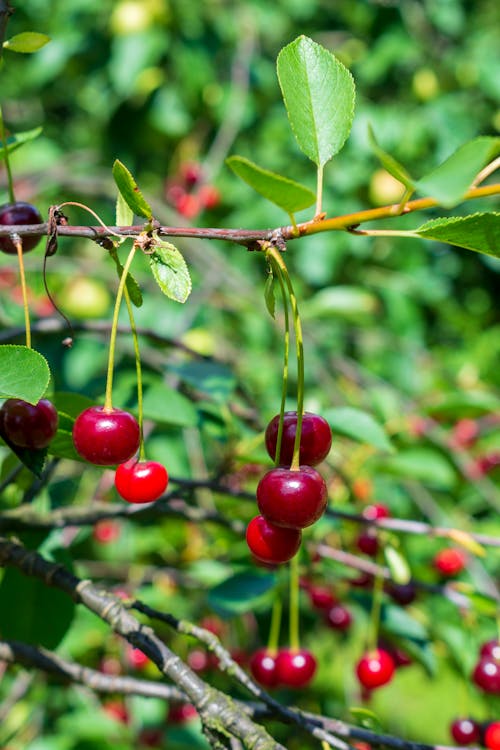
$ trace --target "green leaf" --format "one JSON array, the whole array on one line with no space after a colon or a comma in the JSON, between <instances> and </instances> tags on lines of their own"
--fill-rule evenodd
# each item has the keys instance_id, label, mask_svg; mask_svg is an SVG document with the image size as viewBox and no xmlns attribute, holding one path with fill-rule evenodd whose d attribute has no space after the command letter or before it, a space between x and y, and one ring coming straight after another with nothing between
<instances>
[{"instance_id":1,"label":"green leaf","mask_svg":"<svg viewBox=\"0 0 500 750\"><path fill-rule=\"evenodd\" d=\"M349 712L354 718L359 726L361 726L369 730L381 732L383 728L379 717L372 711L365 708L355 707L350 707Z\"/></svg>"},{"instance_id":2,"label":"green leaf","mask_svg":"<svg viewBox=\"0 0 500 750\"><path fill-rule=\"evenodd\" d=\"M43 132L41 126L33 129L10 135L6 139L7 150L9 154L16 150L25 143L35 139ZM0 158L5 158L5 147L2 141L0 141Z\"/></svg>"},{"instance_id":3,"label":"green leaf","mask_svg":"<svg viewBox=\"0 0 500 750\"><path fill-rule=\"evenodd\" d=\"M428 641L428 636L427 630L424 625L414 618L405 610L400 607L390 604L383 604L381 611L381 627L384 632L398 637L411 639L419 641Z\"/></svg>"},{"instance_id":4,"label":"green leaf","mask_svg":"<svg viewBox=\"0 0 500 750\"><path fill-rule=\"evenodd\" d=\"M143 303L143 299L141 290L139 284L130 272L128 272L125 284L131 301L136 307L141 307ZM124 269L124 268L119 259L116 249L117 248L109 249L109 253L115 264L119 279L121 279Z\"/></svg>"},{"instance_id":5,"label":"green leaf","mask_svg":"<svg viewBox=\"0 0 500 750\"><path fill-rule=\"evenodd\" d=\"M17 345L1 345L0 350L0 398L18 398L35 405L43 396L48 386L50 378L50 371L46 359L38 352L25 346Z\"/></svg>"},{"instance_id":6,"label":"green leaf","mask_svg":"<svg viewBox=\"0 0 500 750\"><path fill-rule=\"evenodd\" d=\"M42 33L34 32L23 32L10 38L3 43L4 48L14 52L29 54L37 51L47 44L50 40L50 37Z\"/></svg>"},{"instance_id":7,"label":"green leaf","mask_svg":"<svg viewBox=\"0 0 500 750\"><path fill-rule=\"evenodd\" d=\"M316 195L308 188L287 178L262 168L244 157L238 156L233 156L228 158L226 162L233 172L263 196L290 214L308 207L315 203Z\"/></svg>"},{"instance_id":8,"label":"green leaf","mask_svg":"<svg viewBox=\"0 0 500 750\"><path fill-rule=\"evenodd\" d=\"M392 580L399 584L407 584L411 578L411 572L405 557L395 548L389 544L384 545L384 556L390 572Z\"/></svg>"},{"instance_id":9,"label":"green leaf","mask_svg":"<svg viewBox=\"0 0 500 750\"><path fill-rule=\"evenodd\" d=\"M462 217L440 218L427 222L414 231L421 237L461 247L489 255L498 258L500 257L500 247L498 240L500 233L500 213L494 212L485 212Z\"/></svg>"},{"instance_id":10,"label":"green leaf","mask_svg":"<svg viewBox=\"0 0 500 750\"><path fill-rule=\"evenodd\" d=\"M359 409L348 407L341 407L327 410L323 415L330 425L333 432L350 438L359 442L371 445L382 451L389 452L394 452L394 449L383 428L370 414Z\"/></svg>"},{"instance_id":11,"label":"green leaf","mask_svg":"<svg viewBox=\"0 0 500 750\"><path fill-rule=\"evenodd\" d=\"M182 426L196 426L198 423L198 415L196 409L191 400L176 391L165 383L156 383L146 390L143 403L144 418L153 420L158 423Z\"/></svg>"},{"instance_id":12,"label":"green leaf","mask_svg":"<svg viewBox=\"0 0 500 750\"><path fill-rule=\"evenodd\" d=\"M408 189L414 188L414 181L405 168L400 164L389 154L380 147L377 141L371 125L368 125L368 135L370 144L372 149L382 165L392 176L403 184Z\"/></svg>"},{"instance_id":13,"label":"green leaf","mask_svg":"<svg viewBox=\"0 0 500 750\"><path fill-rule=\"evenodd\" d=\"M189 271L186 263L181 253L172 244L158 240L155 243L155 250L149 257L150 266L154 277L163 293L168 297L179 302L184 303L190 294L192 286Z\"/></svg>"},{"instance_id":14,"label":"green leaf","mask_svg":"<svg viewBox=\"0 0 500 750\"><path fill-rule=\"evenodd\" d=\"M189 362L182 364L169 366L170 370L177 373L181 380L196 390L205 394L218 403L226 403L235 389L237 382L235 375L229 367L220 363L208 361L200 361L198 362Z\"/></svg>"},{"instance_id":15,"label":"green leaf","mask_svg":"<svg viewBox=\"0 0 500 750\"><path fill-rule=\"evenodd\" d=\"M333 157L343 146L350 132L354 114L355 90L354 80L345 66L337 60L333 54L307 37L301 36L279 52L277 63L278 77L290 124L300 148L317 166L321 167Z\"/></svg>"},{"instance_id":16,"label":"green leaf","mask_svg":"<svg viewBox=\"0 0 500 750\"><path fill-rule=\"evenodd\" d=\"M453 665L460 674L468 678L473 668L477 652L471 633L468 629L441 621L433 621L433 636L435 640L439 639L443 641L447 647Z\"/></svg>"},{"instance_id":17,"label":"green leaf","mask_svg":"<svg viewBox=\"0 0 500 750\"><path fill-rule=\"evenodd\" d=\"M238 573L214 587L208 594L208 603L214 609L224 614L237 615L253 611L259 611L269 606L269 597L276 584L276 578L274 574L253 571Z\"/></svg>"},{"instance_id":18,"label":"green leaf","mask_svg":"<svg viewBox=\"0 0 500 750\"><path fill-rule=\"evenodd\" d=\"M115 160L112 171L115 182L125 202L136 215L141 216L149 220L152 220L152 210L139 189L135 180L130 172L121 161Z\"/></svg>"},{"instance_id":19,"label":"green leaf","mask_svg":"<svg viewBox=\"0 0 500 750\"><path fill-rule=\"evenodd\" d=\"M417 480L426 485L446 489L450 489L455 485L457 478L454 468L440 452L431 448L424 447L422 448L412 448L402 451L396 456L377 460L377 466L378 470L409 480Z\"/></svg>"},{"instance_id":20,"label":"green leaf","mask_svg":"<svg viewBox=\"0 0 500 750\"><path fill-rule=\"evenodd\" d=\"M465 417L476 417L490 413L495 413L500 412L500 400L497 395L487 391L473 390L465 392L453 392L441 394L440 400L433 404L425 408L425 413L431 416L444 416L460 418Z\"/></svg>"},{"instance_id":21,"label":"green leaf","mask_svg":"<svg viewBox=\"0 0 500 750\"><path fill-rule=\"evenodd\" d=\"M118 192L115 213L116 221L116 225L120 227L127 226L132 226L134 213L133 211L125 200L121 192Z\"/></svg>"},{"instance_id":22,"label":"green leaf","mask_svg":"<svg viewBox=\"0 0 500 750\"><path fill-rule=\"evenodd\" d=\"M356 321L362 318L371 317L378 311L379 303L377 297L360 287L344 285L323 288L302 305L301 310L303 317L316 318L338 317Z\"/></svg>"},{"instance_id":23,"label":"green leaf","mask_svg":"<svg viewBox=\"0 0 500 750\"><path fill-rule=\"evenodd\" d=\"M72 431L62 429L58 429L48 449L49 454L55 457L76 460L81 462L84 461L80 455L77 452L74 446L72 435Z\"/></svg>"},{"instance_id":24,"label":"green leaf","mask_svg":"<svg viewBox=\"0 0 500 750\"><path fill-rule=\"evenodd\" d=\"M39 478L41 478L45 467L45 462L48 451L47 448L32 450L18 447L12 443L3 435L2 439L5 443L24 465L28 469Z\"/></svg>"},{"instance_id":25,"label":"green leaf","mask_svg":"<svg viewBox=\"0 0 500 750\"><path fill-rule=\"evenodd\" d=\"M415 186L418 191L433 198L446 208L451 208L461 202L480 170L500 153L500 137L494 137L482 136L470 141L459 148L438 167L418 181Z\"/></svg>"},{"instance_id":26,"label":"green leaf","mask_svg":"<svg viewBox=\"0 0 500 750\"><path fill-rule=\"evenodd\" d=\"M274 320L275 315L276 301L274 291L274 277L273 273L272 268L269 268L267 277L264 288L264 295L266 307L269 313Z\"/></svg>"}]
</instances>

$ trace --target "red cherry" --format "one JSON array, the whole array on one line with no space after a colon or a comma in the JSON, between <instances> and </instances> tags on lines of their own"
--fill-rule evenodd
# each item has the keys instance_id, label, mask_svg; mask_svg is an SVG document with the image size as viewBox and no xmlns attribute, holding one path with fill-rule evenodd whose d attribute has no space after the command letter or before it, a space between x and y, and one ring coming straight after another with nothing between
<instances>
[{"instance_id":1,"label":"red cherry","mask_svg":"<svg viewBox=\"0 0 500 750\"><path fill-rule=\"evenodd\" d=\"M450 734L455 742L460 745L466 745L474 743L479 743L481 739L481 729L479 724L470 718L463 718L454 720L450 727Z\"/></svg>"},{"instance_id":2,"label":"red cherry","mask_svg":"<svg viewBox=\"0 0 500 750\"><path fill-rule=\"evenodd\" d=\"M163 465L154 461L137 461L133 459L118 466L115 473L115 487L122 498L131 503L148 503L158 499L164 492L168 483L168 473Z\"/></svg>"},{"instance_id":3,"label":"red cherry","mask_svg":"<svg viewBox=\"0 0 500 750\"><path fill-rule=\"evenodd\" d=\"M162 730L158 728L148 727L142 729L138 736L139 747L157 748L161 748L163 744L164 734Z\"/></svg>"},{"instance_id":4,"label":"red cherry","mask_svg":"<svg viewBox=\"0 0 500 750\"><path fill-rule=\"evenodd\" d=\"M391 516L389 509L385 505L377 503L378 504L371 504L365 507L362 513L363 517L369 520L374 520L388 518Z\"/></svg>"},{"instance_id":5,"label":"red cherry","mask_svg":"<svg viewBox=\"0 0 500 750\"><path fill-rule=\"evenodd\" d=\"M141 670L145 669L148 664L150 660L139 648L135 648L129 645L126 651L126 659L129 665L134 669Z\"/></svg>"},{"instance_id":6,"label":"red cherry","mask_svg":"<svg viewBox=\"0 0 500 750\"><path fill-rule=\"evenodd\" d=\"M250 670L255 680L264 687L273 687L277 684L276 663L276 655L272 652L265 648L263 648L256 651L251 657L249 663Z\"/></svg>"},{"instance_id":7,"label":"red cherry","mask_svg":"<svg viewBox=\"0 0 500 750\"><path fill-rule=\"evenodd\" d=\"M282 468L275 468L266 473L259 483L257 489L257 504L262 515L273 524L289 528L301 529L311 525L321 517L326 509L328 494L326 485L320 474L310 466L302 466L297 470Z\"/></svg>"},{"instance_id":8,"label":"red cherry","mask_svg":"<svg viewBox=\"0 0 500 750\"><path fill-rule=\"evenodd\" d=\"M93 464L105 466L120 464L129 460L138 450L140 437L139 426L136 419L129 413L116 408L106 412L102 406L95 406L85 409L76 419L73 429L73 439L75 447L80 456Z\"/></svg>"},{"instance_id":9,"label":"red cherry","mask_svg":"<svg viewBox=\"0 0 500 750\"><path fill-rule=\"evenodd\" d=\"M332 440L331 428L323 417L306 411L303 415L300 449L300 463L305 465L314 466L324 460L330 451ZM292 461L297 421L297 411L289 411L284 414L283 428L279 464L283 466L290 466ZM275 461L279 421L279 415L275 415L266 428L265 441L267 450L271 458Z\"/></svg>"},{"instance_id":10,"label":"red cherry","mask_svg":"<svg viewBox=\"0 0 500 750\"><path fill-rule=\"evenodd\" d=\"M464 569L467 559L465 554L462 550L454 548L446 548L438 552L433 559L433 565L440 574L447 577L451 577L456 575Z\"/></svg>"},{"instance_id":11,"label":"red cherry","mask_svg":"<svg viewBox=\"0 0 500 750\"><path fill-rule=\"evenodd\" d=\"M188 653L186 661L189 667L194 671L198 673L202 673L210 669L211 665L209 655L207 652L202 649L196 649L193 649Z\"/></svg>"},{"instance_id":12,"label":"red cherry","mask_svg":"<svg viewBox=\"0 0 500 750\"><path fill-rule=\"evenodd\" d=\"M488 657L499 662L500 662L500 640L490 640L482 645L480 649L480 657Z\"/></svg>"},{"instance_id":13,"label":"red cherry","mask_svg":"<svg viewBox=\"0 0 500 750\"><path fill-rule=\"evenodd\" d=\"M472 677L474 683L484 691L493 694L500 694L500 661L498 661L489 657L483 657L476 665Z\"/></svg>"},{"instance_id":14,"label":"red cherry","mask_svg":"<svg viewBox=\"0 0 500 750\"><path fill-rule=\"evenodd\" d=\"M308 589L308 593L312 606L320 610L329 609L335 605L337 601L337 599L329 588L325 586L317 586L311 585Z\"/></svg>"},{"instance_id":15,"label":"red cherry","mask_svg":"<svg viewBox=\"0 0 500 750\"><path fill-rule=\"evenodd\" d=\"M201 205L197 195L190 193L184 193L178 197L175 203L175 208L180 215L188 219L193 219L200 213Z\"/></svg>"},{"instance_id":16,"label":"red cherry","mask_svg":"<svg viewBox=\"0 0 500 750\"><path fill-rule=\"evenodd\" d=\"M93 536L96 542L103 544L107 544L112 542L119 538L121 531L120 523L114 520L101 520L96 523L93 530Z\"/></svg>"},{"instance_id":17,"label":"red cherry","mask_svg":"<svg viewBox=\"0 0 500 750\"><path fill-rule=\"evenodd\" d=\"M31 204L24 202L17 202L15 203L5 204L0 207L0 225L9 226L21 225L42 224L43 220L38 210ZM24 236L22 240L23 253L29 252L36 247L42 237L36 236ZM8 254L17 254L16 246L9 237L0 237L0 250Z\"/></svg>"},{"instance_id":18,"label":"red cherry","mask_svg":"<svg viewBox=\"0 0 500 750\"><path fill-rule=\"evenodd\" d=\"M198 191L198 197L201 204L205 209L210 210L215 208L219 205L220 201L220 192L215 186L208 184L201 186Z\"/></svg>"},{"instance_id":19,"label":"red cherry","mask_svg":"<svg viewBox=\"0 0 500 750\"><path fill-rule=\"evenodd\" d=\"M184 181L187 186L192 187L197 184L200 180L202 176L202 172L201 165L196 162L188 162L183 164L181 168L181 175Z\"/></svg>"},{"instance_id":20,"label":"red cherry","mask_svg":"<svg viewBox=\"0 0 500 750\"><path fill-rule=\"evenodd\" d=\"M306 649L295 650L291 649L281 649L276 658L276 674L278 683L288 687L306 687L313 679L317 666L316 658Z\"/></svg>"},{"instance_id":21,"label":"red cherry","mask_svg":"<svg viewBox=\"0 0 500 750\"><path fill-rule=\"evenodd\" d=\"M246 539L249 549L256 558L262 562L270 564L277 564L286 562L292 558L297 552L300 546L301 540L301 532L298 530L276 526L268 521L262 516L257 516L252 519L248 525L246 533Z\"/></svg>"},{"instance_id":22,"label":"red cherry","mask_svg":"<svg viewBox=\"0 0 500 750\"><path fill-rule=\"evenodd\" d=\"M450 441L452 445L462 448L471 447L475 442L479 434L479 428L477 422L471 419L465 418L460 420L454 425Z\"/></svg>"},{"instance_id":23,"label":"red cherry","mask_svg":"<svg viewBox=\"0 0 500 750\"><path fill-rule=\"evenodd\" d=\"M370 689L374 689L382 686L391 681L395 671L395 666L394 661L390 654L382 649L378 649L366 654L361 658L356 667L356 673L359 681L363 687Z\"/></svg>"},{"instance_id":24,"label":"red cherry","mask_svg":"<svg viewBox=\"0 0 500 750\"><path fill-rule=\"evenodd\" d=\"M328 626L334 630L345 631L350 628L352 621L351 613L341 604L336 604L327 611L325 617L325 621Z\"/></svg>"},{"instance_id":25,"label":"red cherry","mask_svg":"<svg viewBox=\"0 0 500 750\"><path fill-rule=\"evenodd\" d=\"M173 704L169 706L167 721L168 724L183 724L193 720L198 715L195 706L186 702L185 704Z\"/></svg>"},{"instance_id":26,"label":"red cherry","mask_svg":"<svg viewBox=\"0 0 500 750\"><path fill-rule=\"evenodd\" d=\"M489 724L486 729L484 735L484 743L485 747L489 750L500 750L500 721L496 721Z\"/></svg>"},{"instance_id":27,"label":"red cherry","mask_svg":"<svg viewBox=\"0 0 500 750\"><path fill-rule=\"evenodd\" d=\"M376 529L366 529L359 534L356 540L356 545L359 551L369 556L374 557L378 554L379 546Z\"/></svg>"},{"instance_id":28,"label":"red cherry","mask_svg":"<svg viewBox=\"0 0 500 750\"><path fill-rule=\"evenodd\" d=\"M127 724L129 721L129 714L125 706L122 701L118 700L110 700L103 704L103 710L110 716L121 723Z\"/></svg>"},{"instance_id":29,"label":"red cherry","mask_svg":"<svg viewBox=\"0 0 500 750\"><path fill-rule=\"evenodd\" d=\"M53 404L48 399L41 399L35 406L20 399L7 399L1 407L1 416L2 432L8 440L15 446L32 450L45 448L55 436L58 424L58 414Z\"/></svg>"}]
</instances>

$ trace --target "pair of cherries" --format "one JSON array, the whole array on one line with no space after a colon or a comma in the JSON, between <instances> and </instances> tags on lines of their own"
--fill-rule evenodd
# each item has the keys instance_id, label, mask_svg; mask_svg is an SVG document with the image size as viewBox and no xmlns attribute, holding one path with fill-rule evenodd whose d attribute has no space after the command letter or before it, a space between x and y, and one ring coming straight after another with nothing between
<instances>
[{"instance_id":1,"label":"pair of cherries","mask_svg":"<svg viewBox=\"0 0 500 750\"><path fill-rule=\"evenodd\" d=\"M317 662L311 652L306 649L298 649L284 648L274 652L265 648L256 651L252 656L249 663L250 669L255 680L263 686L268 688L281 686L286 687L301 688L307 686L312 680L317 668Z\"/></svg>"},{"instance_id":2,"label":"pair of cherries","mask_svg":"<svg viewBox=\"0 0 500 750\"><path fill-rule=\"evenodd\" d=\"M321 416L306 412L303 415L299 457L299 469L291 469L297 424L297 412L291 411L284 414L280 454L277 460L278 466L267 472L257 486L257 502L260 514L249 522L246 535L247 543L255 558L267 564L277 564L287 562L297 553L301 543L302 530L316 522L323 514L326 508L328 495L326 484L321 476L313 467L325 459L331 449L332 435L328 423ZM279 415L276 415L267 426L265 437L266 448L271 458L276 460Z\"/></svg>"}]
</instances>

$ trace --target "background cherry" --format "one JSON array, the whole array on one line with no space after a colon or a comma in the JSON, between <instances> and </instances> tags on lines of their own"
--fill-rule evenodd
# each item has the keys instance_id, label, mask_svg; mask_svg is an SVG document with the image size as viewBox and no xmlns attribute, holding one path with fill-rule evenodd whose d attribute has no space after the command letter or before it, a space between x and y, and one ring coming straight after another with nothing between
<instances>
[{"instance_id":1,"label":"background cherry","mask_svg":"<svg viewBox=\"0 0 500 750\"><path fill-rule=\"evenodd\" d=\"M250 658L249 665L251 672L255 680L261 685L268 688L276 686L277 682L276 663L276 655L265 647L256 651Z\"/></svg>"},{"instance_id":2,"label":"background cherry","mask_svg":"<svg viewBox=\"0 0 500 750\"><path fill-rule=\"evenodd\" d=\"M461 745L466 745L480 742L481 738L481 729L479 724L470 718L461 718L454 720L450 727L450 733L454 741Z\"/></svg>"},{"instance_id":3,"label":"background cherry","mask_svg":"<svg viewBox=\"0 0 500 750\"><path fill-rule=\"evenodd\" d=\"M350 628L352 621L352 617L349 611L341 604L336 604L327 610L325 617L325 621L328 626L334 630L345 631Z\"/></svg>"},{"instance_id":4,"label":"background cherry","mask_svg":"<svg viewBox=\"0 0 500 750\"><path fill-rule=\"evenodd\" d=\"M9 441L16 446L33 450L45 448L51 441L56 434L58 423L58 414L53 404L47 399L41 399L35 406L21 399L7 399L1 407L1 416L2 432Z\"/></svg>"},{"instance_id":5,"label":"background cherry","mask_svg":"<svg viewBox=\"0 0 500 750\"><path fill-rule=\"evenodd\" d=\"M38 210L32 204L18 201L19 202L5 204L0 207L0 225L8 226L38 224L42 224L43 220ZM23 253L28 252L36 247L42 237L39 236L27 236L22 238ZM0 250L5 253L10 254L17 254L16 246L9 237L0 237Z\"/></svg>"},{"instance_id":6,"label":"background cherry","mask_svg":"<svg viewBox=\"0 0 500 750\"><path fill-rule=\"evenodd\" d=\"M123 463L131 458L136 452L139 446L140 434L138 422L130 413L116 408L106 412L102 406L93 406L85 410L77 417L73 429L73 442L78 453L89 462L98 465L108 466Z\"/></svg>"},{"instance_id":7,"label":"background cherry","mask_svg":"<svg viewBox=\"0 0 500 750\"><path fill-rule=\"evenodd\" d=\"M310 585L307 592L311 603L313 607L320 610L329 609L337 603L337 599L331 590L327 586L314 585Z\"/></svg>"},{"instance_id":8,"label":"background cherry","mask_svg":"<svg viewBox=\"0 0 500 750\"><path fill-rule=\"evenodd\" d=\"M276 658L276 670L277 682L283 686L292 687L304 687L310 683L313 678L317 668L317 663L315 658L310 651L303 649L298 650L290 649L280 649Z\"/></svg>"},{"instance_id":9,"label":"background cherry","mask_svg":"<svg viewBox=\"0 0 500 750\"><path fill-rule=\"evenodd\" d=\"M257 489L257 504L262 515L273 524L290 528L299 529L309 526L319 519L323 514L326 508L328 494L326 485L320 474L310 466L301 466L299 470L294 470L283 468L274 468L266 473L259 483Z\"/></svg>"},{"instance_id":10,"label":"background cherry","mask_svg":"<svg viewBox=\"0 0 500 750\"><path fill-rule=\"evenodd\" d=\"M485 747L489 750L500 750L500 721L496 721L489 724L486 728L484 735L484 743Z\"/></svg>"},{"instance_id":11,"label":"background cherry","mask_svg":"<svg viewBox=\"0 0 500 750\"><path fill-rule=\"evenodd\" d=\"M301 434L300 455L299 462L305 465L314 466L324 460L330 451L332 440L332 433L329 425L323 417L305 411L303 417ZM285 466L290 466L292 461L297 421L297 411L290 411L284 413L284 419L279 464ZM266 447L271 459L275 461L279 421L279 415L275 415L266 428L265 439Z\"/></svg>"},{"instance_id":12,"label":"background cherry","mask_svg":"<svg viewBox=\"0 0 500 750\"><path fill-rule=\"evenodd\" d=\"M301 532L298 530L276 526L268 521L262 516L257 516L252 519L248 525L246 533L246 539L250 550L257 559L265 563L276 564L287 562L294 556L300 547L301 539Z\"/></svg>"},{"instance_id":13,"label":"background cherry","mask_svg":"<svg viewBox=\"0 0 500 750\"><path fill-rule=\"evenodd\" d=\"M369 689L377 688L391 681L394 674L395 668L394 660L389 653L382 649L377 649L366 654L361 658L356 667L356 674L362 686Z\"/></svg>"},{"instance_id":14,"label":"background cherry","mask_svg":"<svg viewBox=\"0 0 500 750\"><path fill-rule=\"evenodd\" d=\"M168 473L163 465L154 461L137 461L133 459L119 465L115 473L115 487L122 498L131 503L147 503L158 499L164 492L168 483Z\"/></svg>"},{"instance_id":15,"label":"background cherry","mask_svg":"<svg viewBox=\"0 0 500 750\"><path fill-rule=\"evenodd\" d=\"M482 657L475 667L472 676L474 683L483 690L488 693L500 695L500 661L493 659L490 657Z\"/></svg>"},{"instance_id":16,"label":"background cherry","mask_svg":"<svg viewBox=\"0 0 500 750\"><path fill-rule=\"evenodd\" d=\"M480 649L480 657L488 657L499 662L500 662L500 641L496 640L490 640L482 645Z\"/></svg>"},{"instance_id":17,"label":"background cherry","mask_svg":"<svg viewBox=\"0 0 500 750\"><path fill-rule=\"evenodd\" d=\"M434 556L433 565L440 574L446 577L451 577L456 575L464 569L467 560L465 553L461 550L454 548L447 548L441 550Z\"/></svg>"}]
</instances>

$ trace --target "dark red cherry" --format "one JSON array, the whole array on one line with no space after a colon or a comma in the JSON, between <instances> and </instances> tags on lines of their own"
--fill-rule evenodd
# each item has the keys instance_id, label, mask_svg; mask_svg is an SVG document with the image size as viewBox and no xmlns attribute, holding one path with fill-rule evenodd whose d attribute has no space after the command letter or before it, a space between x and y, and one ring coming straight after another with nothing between
<instances>
[{"instance_id":1,"label":"dark red cherry","mask_svg":"<svg viewBox=\"0 0 500 750\"><path fill-rule=\"evenodd\" d=\"M58 414L53 404L47 399L41 399L35 406L21 399L7 399L1 407L1 415L2 431L6 438L15 446L32 450L45 448L55 436L58 424Z\"/></svg>"},{"instance_id":2,"label":"dark red cherry","mask_svg":"<svg viewBox=\"0 0 500 750\"><path fill-rule=\"evenodd\" d=\"M297 470L282 468L275 468L266 473L259 483L257 489L257 504L262 515L273 524L295 529L301 529L311 525L321 517L326 509L328 494L326 485L320 474L310 466L302 466Z\"/></svg>"},{"instance_id":3,"label":"dark red cherry","mask_svg":"<svg viewBox=\"0 0 500 750\"><path fill-rule=\"evenodd\" d=\"M301 434L300 453L299 463L306 465L314 466L324 460L330 451L332 440L331 428L323 417L306 411L303 415ZM283 429L280 454L278 464L284 466L290 466L292 461L297 421L297 411L290 411L284 413ZM279 415L275 415L266 428L265 441L267 450L273 461L275 460L279 422Z\"/></svg>"},{"instance_id":4,"label":"dark red cherry","mask_svg":"<svg viewBox=\"0 0 500 750\"><path fill-rule=\"evenodd\" d=\"M336 604L327 611L325 615L325 621L328 626L334 630L345 631L350 628L352 621L352 617L349 611L342 604Z\"/></svg>"},{"instance_id":5,"label":"dark red cherry","mask_svg":"<svg viewBox=\"0 0 500 750\"><path fill-rule=\"evenodd\" d=\"M135 454L139 447L140 435L138 421L129 413L116 408L106 412L102 406L94 406L86 409L77 417L73 429L73 441L76 449L80 456L93 464L107 466L119 464L126 462Z\"/></svg>"},{"instance_id":6,"label":"dark red cherry","mask_svg":"<svg viewBox=\"0 0 500 750\"><path fill-rule=\"evenodd\" d=\"M489 750L500 750L500 721L494 721L496 722L489 723L484 733L484 740L483 740L485 747Z\"/></svg>"},{"instance_id":7,"label":"dark red cherry","mask_svg":"<svg viewBox=\"0 0 500 750\"><path fill-rule=\"evenodd\" d=\"M488 693L500 695L500 662L490 657L482 657L475 667L472 677L474 683L484 691Z\"/></svg>"},{"instance_id":8,"label":"dark red cherry","mask_svg":"<svg viewBox=\"0 0 500 750\"><path fill-rule=\"evenodd\" d=\"M292 558L297 552L300 546L301 540L301 533L299 530L280 527L273 524L268 521L262 516L257 516L252 519L248 525L246 533L246 539L248 546L254 557L262 562L270 564L277 564L286 562Z\"/></svg>"},{"instance_id":9,"label":"dark red cherry","mask_svg":"<svg viewBox=\"0 0 500 750\"><path fill-rule=\"evenodd\" d=\"M466 745L474 743L479 743L481 739L481 729L479 724L470 718L461 718L453 721L450 727L450 734L455 742L460 745Z\"/></svg>"},{"instance_id":10,"label":"dark red cherry","mask_svg":"<svg viewBox=\"0 0 500 750\"><path fill-rule=\"evenodd\" d=\"M184 724L197 718L198 714L194 705L188 703L178 704L173 703L169 707L167 718L167 724Z\"/></svg>"},{"instance_id":11,"label":"dark red cherry","mask_svg":"<svg viewBox=\"0 0 500 750\"><path fill-rule=\"evenodd\" d=\"M0 225L8 226L38 224L42 224L43 220L38 210L32 205L28 203L19 201L14 203L5 204L0 207ZM22 238L23 253L28 252L36 247L42 237L39 236L26 236ZM5 253L10 254L17 254L16 246L9 237L0 237L0 250Z\"/></svg>"},{"instance_id":12,"label":"dark red cherry","mask_svg":"<svg viewBox=\"0 0 500 750\"><path fill-rule=\"evenodd\" d=\"M500 662L500 641L495 639L484 643L480 649L480 657L488 657L499 662Z\"/></svg>"},{"instance_id":13,"label":"dark red cherry","mask_svg":"<svg viewBox=\"0 0 500 750\"><path fill-rule=\"evenodd\" d=\"M376 530L371 528L361 531L356 540L356 545L359 551L369 556L374 557L377 555L379 548L379 544Z\"/></svg>"},{"instance_id":14,"label":"dark red cherry","mask_svg":"<svg viewBox=\"0 0 500 750\"><path fill-rule=\"evenodd\" d=\"M366 654L361 658L356 667L356 673L359 681L363 687L370 689L374 689L382 686L391 681L395 671L395 666L394 661L390 654L382 649L377 649Z\"/></svg>"},{"instance_id":15,"label":"dark red cherry","mask_svg":"<svg viewBox=\"0 0 500 750\"><path fill-rule=\"evenodd\" d=\"M337 603L337 599L329 587L317 585L311 585L308 589L308 596L313 607L320 610L329 609Z\"/></svg>"},{"instance_id":16,"label":"dark red cherry","mask_svg":"<svg viewBox=\"0 0 500 750\"><path fill-rule=\"evenodd\" d=\"M131 503L148 503L157 500L164 492L168 483L168 473L163 465L154 461L137 461L133 459L119 465L115 473L115 487L122 498Z\"/></svg>"},{"instance_id":17,"label":"dark red cherry","mask_svg":"<svg viewBox=\"0 0 500 750\"><path fill-rule=\"evenodd\" d=\"M414 583L410 582L406 584L399 584L393 581L388 581L384 586L385 590L393 600L393 601L402 606L406 606L414 601L417 595L417 591Z\"/></svg>"},{"instance_id":18,"label":"dark red cherry","mask_svg":"<svg viewBox=\"0 0 500 750\"><path fill-rule=\"evenodd\" d=\"M251 657L249 663L250 670L255 680L264 687L273 687L277 684L276 663L276 655L265 647L256 651Z\"/></svg>"},{"instance_id":19,"label":"dark red cherry","mask_svg":"<svg viewBox=\"0 0 500 750\"><path fill-rule=\"evenodd\" d=\"M278 683L284 686L291 687L306 687L313 679L317 666L316 658L306 649L295 650L291 649L281 649L276 658L276 674Z\"/></svg>"}]
</instances>

